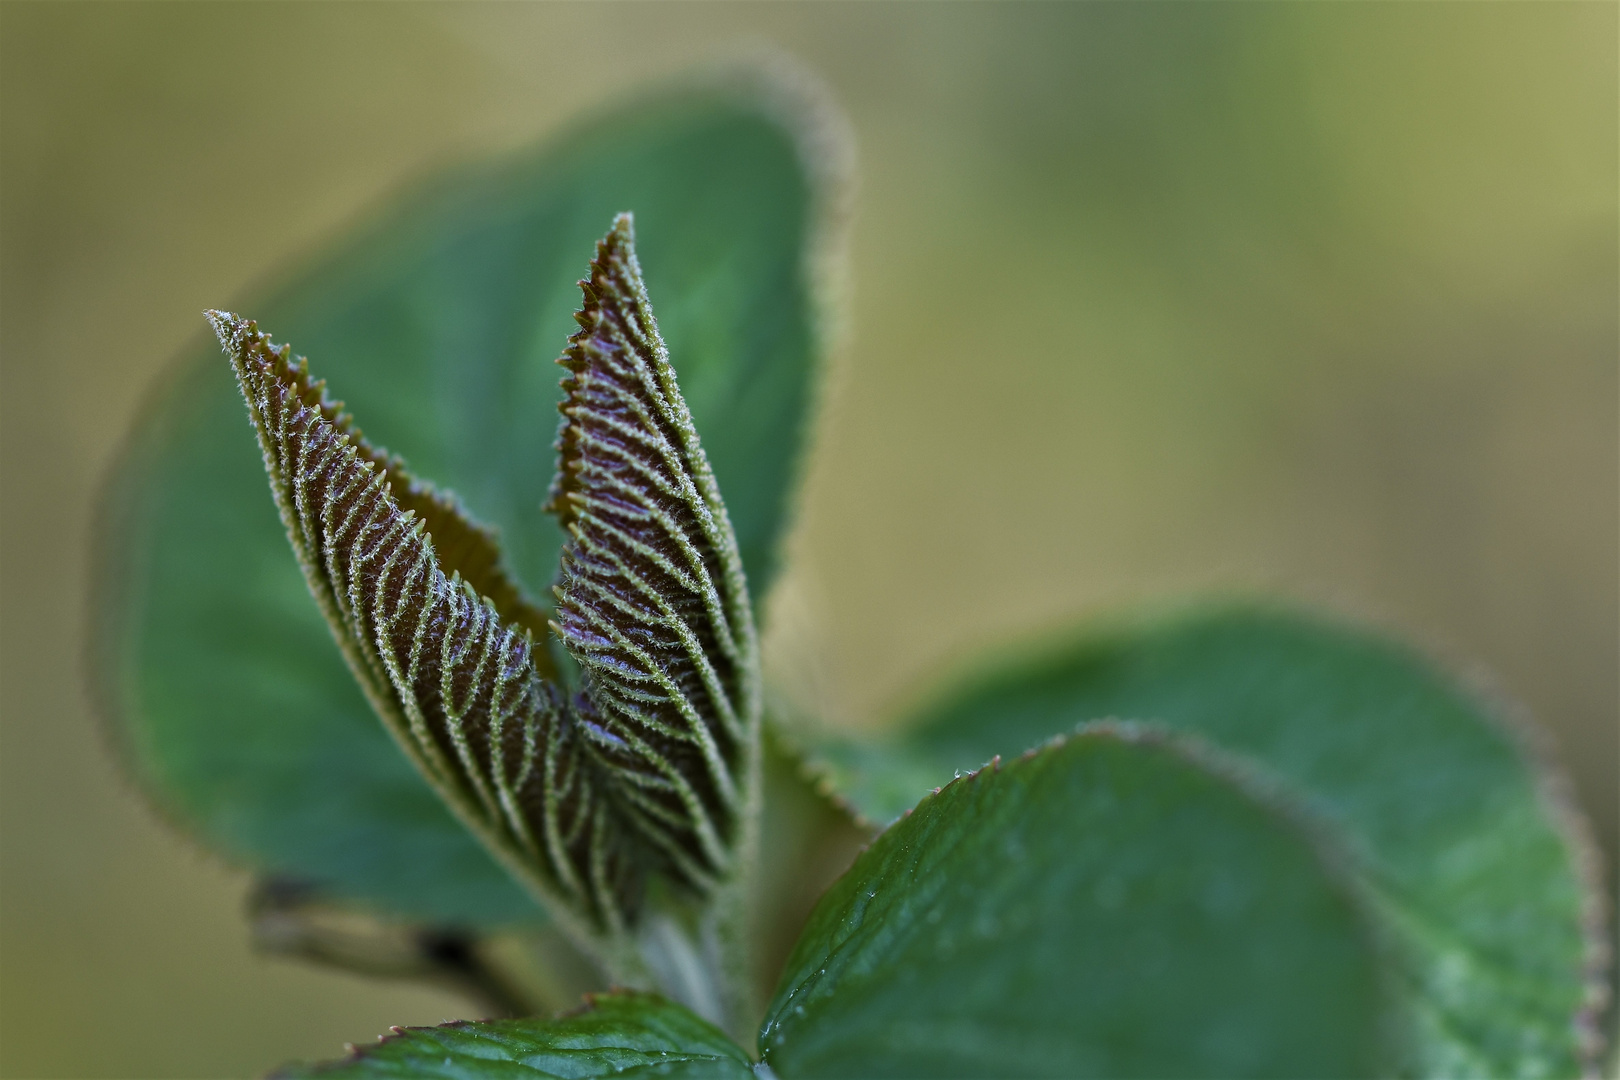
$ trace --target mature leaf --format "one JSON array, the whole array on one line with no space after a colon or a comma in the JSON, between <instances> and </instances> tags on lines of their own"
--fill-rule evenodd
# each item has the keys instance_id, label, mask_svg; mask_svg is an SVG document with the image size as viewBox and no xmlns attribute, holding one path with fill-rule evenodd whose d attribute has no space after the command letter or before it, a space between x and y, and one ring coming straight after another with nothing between
<instances>
[{"instance_id":1,"label":"mature leaf","mask_svg":"<svg viewBox=\"0 0 1620 1080\"><path fill-rule=\"evenodd\" d=\"M660 329L680 363L683 390L726 499L756 600L768 582L803 437L815 347L808 254L823 233L814 207L829 198L802 166L806 113L764 108L754 91L698 86L598 116L563 139L524 156L451 173L420 189L253 311L312 355L366 421L367 432L458 493L475 517L499 527L512 574L529 597L549 596L563 533L541 509L553 463L548 404L560 398L553 358L573 327L579 260L614 212L632 205L640 212L639 254L658 302ZM95 651L99 694L138 780L176 822L233 859L401 914L472 925L534 919L537 908L444 807L379 726L314 607L264 486L262 461L242 432L242 400L213 343L193 351L160 388L108 485L99 544Z\"/></svg>"},{"instance_id":2,"label":"mature leaf","mask_svg":"<svg viewBox=\"0 0 1620 1080\"><path fill-rule=\"evenodd\" d=\"M1393 1061L1388 986L1368 921L1334 847L1235 767L1184 741L1125 726L1091 730L949 784L887 830L820 902L790 960L759 1036L765 1062L781 1077L1027 1077L1364 1076L1386 1071Z\"/></svg>"},{"instance_id":3,"label":"mature leaf","mask_svg":"<svg viewBox=\"0 0 1620 1080\"><path fill-rule=\"evenodd\" d=\"M520 1078L647 1077L686 1077L695 1080L750 1080L754 1075L748 1056L720 1031L682 1007L648 994L618 992L592 996L585 1010L550 1021L539 1019L450 1023L438 1027L397 1029L374 1046L354 1050L347 1060L320 1065L287 1067L274 1075L287 1080L310 1077L362 1080L516 1080Z\"/></svg>"},{"instance_id":4,"label":"mature leaf","mask_svg":"<svg viewBox=\"0 0 1620 1080\"><path fill-rule=\"evenodd\" d=\"M759 659L747 585L729 519L656 326L634 251L631 217L626 213L598 246L576 332L562 361L569 371L558 443L561 460L548 505L569 531L558 595L556 632L583 670L582 689L575 699L580 733L617 793L617 804L681 880L702 889L729 873L740 821L756 807L760 710Z\"/></svg>"},{"instance_id":5,"label":"mature leaf","mask_svg":"<svg viewBox=\"0 0 1620 1080\"><path fill-rule=\"evenodd\" d=\"M1149 720L1192 733L1263 765L1342 831L1391 935L1400 942L1418 1035L1418 1071L1428 1075L1575 1075L1592 1043L1588 1032L1601 996L1592 981L1602 949L1584 850L1567 826L1571 819L1492 703L1467 692L1414 652L1372 634L1273 608L1223 605L1081 632L1070 639L1027 650L932 698L886 744L822 746L819 759L845 796L872 818L885 821L929 787L1000 754L1015 754L1081 722L1107 717Z\"/></svg>"}]
</instances>

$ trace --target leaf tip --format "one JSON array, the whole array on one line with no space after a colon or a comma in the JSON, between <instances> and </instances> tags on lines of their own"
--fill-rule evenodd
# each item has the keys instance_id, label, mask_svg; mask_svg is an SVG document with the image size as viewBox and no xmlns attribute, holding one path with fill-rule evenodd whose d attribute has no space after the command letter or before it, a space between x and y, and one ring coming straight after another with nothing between
<instances>
[{"instance_id":1,"label":"leaf tip","mask_svg":"<svg viewBox=\"0 0 1620 1080\"><path fill-rule=\"evenodd\" d=\"M217 337L222 347L233 353L240 351L241 342L249 329L249 322L234 313L216 309L207 309L203 313Z\"/></svg>"}]
</instances>

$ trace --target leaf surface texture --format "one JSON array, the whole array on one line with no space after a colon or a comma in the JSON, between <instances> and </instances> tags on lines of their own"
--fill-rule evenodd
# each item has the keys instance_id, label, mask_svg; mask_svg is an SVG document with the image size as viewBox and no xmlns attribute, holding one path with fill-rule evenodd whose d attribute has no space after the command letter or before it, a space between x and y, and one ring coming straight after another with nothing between
<instances>
[{"instance_id":1,"label":"leaf surface texture","mask_svg":"<svg viewBox=\"0 0 1620 1080\"><path fill-rule=\"evenodd\" d=\"M728 518L656 327L634 252L630 217L622 214L599 246L569 349L558 477L551 505L568 526L558 597L558 634L584 671L579 690L568 696L539 662L547 653L518 618L533 611L502 569L493 537L466 518L453 500L410 478L402 462L371 446L286 346L276 346L250 322L216 311L208 315L235 370L260 442L273 493L308 584L372 704L411 758L465 822L551 906L565 902L596 931L620 932L636 920L647 872L659 867L701 894L728 874L754 761L759 718L758 663L746 583ZM506 613L460 572L464 560L475 580L508 599Z\"/></svg>"},{"instance_id":2,"label":"leaf surface texture","mask_svg":"<svg viewBox=\"0 0 1620 1080\"><path fill-rule=\"evenodd\" d=\"M336 1080L531 1080L597 1077L643 1078L668 1077L695 1080L748 1080L754 1076L747 1056L720 1031L682 1007L648 994L619 992L594 996L585 1010L553 1020L537 1019L449 1023L438 1027L400 1029L374 1046L357 1049L348 1060L317 1065L287 1067L274 1075L285 1080L321 1077Z\"/></svg>"},{"instance_id":3,"label":"leaf surface texture","mask_svg":"<svg viewBox=\"0 0 1620 1080\"><path fill-rule=\"evenodd\" d=\"M585 672L577 703L582 735L613 779L624 811L676 876L699 888L727 870L732 839L746 807L759 721L758 652L745 578L729 519L658 332L633 248L630 217L622 214L598 248L576 332L561 362L568 369L558 442L560 462L549 505L569 532L558 590L557 633Z\"/></svg>"},{"instance_id":4,"label":"leaf surface texture","mask_svg":"<svg viewBox=\"0 0 1620 1080\"><path fill-rule=\"evenodd\" d=\"M1279 802L1197 747L1150 731L1121 727L1075 735L1012 762L952 781L884 832L817 906L788 964L759 1036L765 1062L781 1077L974 1077L1364 1076L1390 1072L1389 992L1366 913L1342 868L1342 853Z\"/></svg>"},{"instance_id":5,"label":"leaf surface texture","mask_svg":"<svg viewBox=\"0 0 1620 1080\"><path fill-rule=\"evenodd\" d=\"M1603 941L1589 856L1573 816L1502 714L1505 708L1463 687L1423 656L1376 633L1275 606L1222 602L1080 628L1069 635L1021 647L934 692L899 725L900 735L881 744L826 743L813 754L844 796L874 820L890 820L932 787L999 754L1010 756L1087 722L1109 718L1155 722L1200 737L1269 773L1341 834L1400 959L1421 1075L1577 1075L1593 1046Z\"/></svg>"},{"instance_id":6,"label":"leaf surface texture","mask_svg":"<svg viewBox=\"0 0 1620 1080\"><path fill-rule=\"evenodd\" d=\"M535 645L529 633L503 622L495 606L441 561L423 520L402 508L393 488L411 491L409 478L367 442L309 378L306 365L246 321L217 311L209 315L235 369L259 438L273 493L308 585L373 706L423 773L497 854L537 876L546 896L568 895L598 923L617 918L631 892L632 854L609 838L616 826L568 718L558 689L535 670ZM459 540L476 531L466 520L442 512L434 517Z\"/></svg>"},{"instance_id":7,"label":"leaf surface texture","mask_svg":"<svg viewBox=\"0 0 1620 1080\"><path fill-rule=\"evenodd\" d=\"M834 199L804 166L799 147L817 116L766 111L747 88L686 87L600 114L538 149L431 178L250 309L315 361L374 438L456 493L471 516L498 530L510 577L527 597L549 603L564 533L541 508L552 472L550 405L561 398L553 358L573 329L582 259L618 209L640 212L638 247L658 309L660 330L680 364L681 386L726 501L755 599L769 582L803 444L817 342L810 261ZM95 648L98 694L133 773L170 819L234 861L403 916L482 926L536 919L540 911L391 745L315 608L264 485L262 461L243 431L241 397L213 343L190 352L153 396L108 487L98 542ZM505 617L510 605L484 584L474 585ZM442 528L430 527L440 557L451 558ZM457 559L464 580L477 582L469 558Z\"/></svg>"}]
</instances>

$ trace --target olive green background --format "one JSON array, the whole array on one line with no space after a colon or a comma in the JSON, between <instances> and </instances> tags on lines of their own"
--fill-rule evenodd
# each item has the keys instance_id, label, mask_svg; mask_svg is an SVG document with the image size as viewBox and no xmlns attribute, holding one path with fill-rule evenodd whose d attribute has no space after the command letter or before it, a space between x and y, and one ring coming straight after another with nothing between
<instances>
[{"instance_id":1,"label":"olive green background","mask_svg":"<svg viewBox=\"0 0 1620 1080\"><path fill-rule=\"evenodd\" d=\"M246 881L158 822L120 774L92 717L80 659L94 490L154 375L203 334L202 307L245 303L399 186L437 165L529 143L591 106L656 77L749 54L786 54L824 80L849 115L860 162L842 340L769 640L772 674L791 699L844 725L879 723L927 679L975 649L1082 615L1195 590L1261 590L1343 610L1423 641L1521 702L1548 730L1614 866L1620 589L1617 10L1612 4L840 5L42 5L0 4L0 1022L3 1076L248 1076L291 1056L328 1056L395 1023L431 1023L463 1013L461 1001L253 957L239 910Z\"/></svg>"}]
</instances>

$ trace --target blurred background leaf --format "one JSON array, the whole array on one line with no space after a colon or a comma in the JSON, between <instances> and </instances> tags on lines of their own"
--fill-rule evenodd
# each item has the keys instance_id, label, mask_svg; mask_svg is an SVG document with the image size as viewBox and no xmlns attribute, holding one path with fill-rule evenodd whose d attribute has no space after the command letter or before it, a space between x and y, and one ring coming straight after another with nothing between
<instances>
[{"instance_id":1,"label":"blurred background leaf","mask_svg":"<svg viewBox=\"0 0 1620 1080\"><path fill-rule=\"evenodd\" d=\"M897 713L889 702L923 676L1008 638L1148 596L1215 585L1255 587L1362 613L1484 665L1550 729L1611 857L1617 818L1620 483L1617 445L1616 12L1606 5L565 6L0 6L0 680L0 1074L43 1076L256 1075L269 1061L325 1057L398 1023L435 1023L468 1008L463 1001L253 958L239 907L245 879L193 854L127 791L98 741L76 656L83 638L91 498L146 386L201 335L196 313L295 266L398 185L445 162L525 146L618 92L748 46L784 47L823 76L851 115L863 163L846 334L771 624L768 657L782 702L857 727Z\"/></svg>"}]
</instances>

